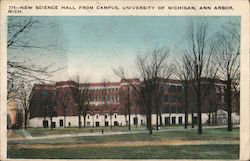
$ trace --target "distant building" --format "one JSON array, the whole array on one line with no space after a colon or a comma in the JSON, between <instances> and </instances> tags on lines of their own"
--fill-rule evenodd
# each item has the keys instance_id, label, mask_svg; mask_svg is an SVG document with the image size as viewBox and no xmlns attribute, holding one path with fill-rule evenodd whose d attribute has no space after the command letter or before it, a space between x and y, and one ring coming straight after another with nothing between
<instances>
[{"instance_id":1,"label":"distant building","mask_svg":"<svg viewBox=\"0 0 250 161\"><path fill-rule=\"evenodd\" d=\"M134 89L131 85L124 80L118 82L96 83L89 83L87 87L90 95L86 118L86 126L92 127L105 126L124 126L128 125L128 114L129 116L128 103L130 106L131 125L146 125L146 116L139 99ZM32 91L31 98L29 127L50 127L50 116L53 116L52 119L53 126L58 127L76 127L79 125L78 118L78 106L76 97L76 93L78 89L77 83L73 81L64 81L53 84L35 84ZM163 125L184 124L184 105L183 82L179 80L174 80L172 79L166 80L161 79L163 92L159 100L160 112L159 122ZM213 87L207 93L202 105L202 124L208 123L208 120L217 120L217 111L222 110L226 111L225 100L225 83L220 80L216 80ZM197 122L197 117L194 96L191 88L188 95L189 103L189 124L191 121L191 112L194 112L194 121ZM129 79L136 86L141 86L144 84L138 79ZM237 116L237 101L233 95L233 111ZM153 109L152 120L152 124L156 125L156 113ZM67 95L67 107L65 107L65 98ZM203 79L203 82L206 86L207 79ZM82 116L81 121L82 127L84 121ZM84 87L84 83L79 85Z\"/></svg>"}]
</instances>

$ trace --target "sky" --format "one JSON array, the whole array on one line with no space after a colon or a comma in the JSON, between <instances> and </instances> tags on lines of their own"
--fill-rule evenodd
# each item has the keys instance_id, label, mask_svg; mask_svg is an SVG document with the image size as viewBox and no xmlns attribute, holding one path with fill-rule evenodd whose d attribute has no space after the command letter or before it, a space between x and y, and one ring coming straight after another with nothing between
<instances>
[{"instance_id":1,"label":"sky","mask_svg":"<svg viewBox=\"0 0 250 161\"><path fill-rule=\"evenodd\" d=\"M52 68L65 67L50 78L56 81L64 81L76 74L80 76L81 80L87 80L93 82L100 82L104 79L112 81L119 81L118 77L114 75L112 68L124 67L129 77L137 77L138 72L136 68L135 61L136 55L141 54L147 54L154 49L159 48L165 48L170 49L171 59L173 59L180 54L183 47L187 41L186 37L188 30L188 26L192 20L196 21L199 19L205 20L208 24L208 30L211 37L214 33L221 29L222 26L229 22L233 22L240 23L240 17L228 17L230 16L213 17L163 16L73 16L43 16L39 17L19 17L14 21L9 21L9 23L15 23L24 21L30 18L39 22L37 27L32 28L25 36L32 41L29 42L39 46L45 46L45 49L26 49L22 50L18 49L8 49L8 58L13 58L17 60L25 60L35 65L43 66L52 64Z\"/></svg>"}]
</instances>

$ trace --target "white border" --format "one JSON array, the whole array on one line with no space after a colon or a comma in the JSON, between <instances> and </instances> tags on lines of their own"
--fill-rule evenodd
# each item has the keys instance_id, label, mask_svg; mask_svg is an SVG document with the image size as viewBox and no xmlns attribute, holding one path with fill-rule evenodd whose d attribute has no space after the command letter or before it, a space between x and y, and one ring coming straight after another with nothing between
<instances>
[{"instance_id":1,"label":"white border","mask_svg":"<svg viewBox=\"0 0 250 161\"><path fill-rule=\"evenodd\" d=\"M249 81L249 67L250 69L249 60L249 4L247 0L227 0L207 1L203 0L179 1L174 0L168 1L162 1L158 0L152 1L148 0L140 1L91 1L66 1L62 0L52 1L48 0L44 1L28 0L11 1L3 0L1 4L1 58L0 56L1 64L0 78L1 82L0 88L1 92L0 111L0 133L1 139L0 146L1 148L0 152L1 160L6 160L7 154L6 155L7 146L6 139L7 133L6 126L7 122L6 115L7 111L6 90L7 83L6 72L6 40L7 42L6 33L6 19L7 15L30 16L38 15L40 16L45 15L64 16L69 15L73 16L82 15L87 15L91 16L98 15L106 15L108 16L119 15L156 16L221 16L225 15L230 16L241 16L241 88L241 95L240 99L241 105L241 109L240 114L241 118L240 133L240 160L250 160L250 113L249 98L250 94ZM34 10L24 11L24 14L8 14L7 11L8 6L13 5L61 5L63 4L73 6L86 5L113 5L146 5L162 6L171 5L207 5L212 7L217 5L224 5L228 6L230 5L234 7L234 11L217 11L213 10L199 11L186 11L182 10L174 11L156 11L148 10L144 11L138 10L129 10L125 11L109 10L76 11L50 10L45 11L43 10L38 11Z\"/></svg>"}]
</instances>

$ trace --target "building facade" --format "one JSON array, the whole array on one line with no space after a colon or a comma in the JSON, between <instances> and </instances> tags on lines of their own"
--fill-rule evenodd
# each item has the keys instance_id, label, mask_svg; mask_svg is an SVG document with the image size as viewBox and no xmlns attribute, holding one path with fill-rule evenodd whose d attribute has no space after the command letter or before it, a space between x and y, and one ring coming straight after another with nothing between
<instances>
[{"instance_id":1,"label":"building facade","mask_svg":"<svg viewBox=\"0 0 250 161\"><path fill-rule=\"evenodd\" d=\"M67 81L57 82L54 84L35 84L31 94L29 126L32 127L76 127L80 125L89 127L108 126L127 126L130 118L130 125L137 126L146 125L146 120L145 111L136 91L135 87L143 86L143 82L138 79L130 79L129 83L123 79L119 82L110 82L79 84L73 81ZM158 119L160 126L178 124L184 124L185 111L183 82L179 80L170 79L162 81L162 86L160 87L163 92L158 100L159 104L159 111L160 115L157 117L155 109L152 112L152 124L155 125ZM226 110L225 103L225 83L217 79L215 85L207 92L202 105L202 123L204 124L218 117L216 114L218 110ZM189 124L191 121L191 113L193 113L194 119L197 120L197 116L195 106L194 95L190 87L188 95L188 102ZM85 101L85 112L79 111L79 101L77 95L79 91L87 91L88 95L87 101ZM237 112L236 100L234 98L233 103L233 112Z\"/></svg>"}]
</instances>

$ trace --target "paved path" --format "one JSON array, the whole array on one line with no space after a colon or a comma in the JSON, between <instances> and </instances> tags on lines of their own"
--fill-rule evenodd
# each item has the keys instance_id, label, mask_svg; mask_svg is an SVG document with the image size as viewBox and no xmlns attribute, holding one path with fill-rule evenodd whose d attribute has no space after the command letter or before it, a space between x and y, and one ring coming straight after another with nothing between
<instances>
[{"instance_id":1,"label":"paved path","mask_svg":"<svg viewBox=\"0 0 250 161\"><path fill-rule=\"evenodd\" d=\"M139 131L135 131L119 132L104 132L104 134L100 133L102 132L96 133L89 133L83 132L85 133L80 133L62 134L58 134L43 136L34 137L30 135L27 131L26 132L25 130L21 132L24 134L25 138L10 138L7 140L31 140L48 139L60 138L71 137L75 137L92 136L99 136L116 135L129 134L144 133L148 133L148 130ZM163 132L170 131L179 131L194 130L198 128L196 127L194 128L190 128L186 129L180 128L182 129L162 129L158 131L154 130L153 133ZM203 127L203 129L210 129L221 128L225 128L228 126L206 126L208 127ZM239 125L235 125L234 127L239 127Z\"/></svg>"}]
</instances>

